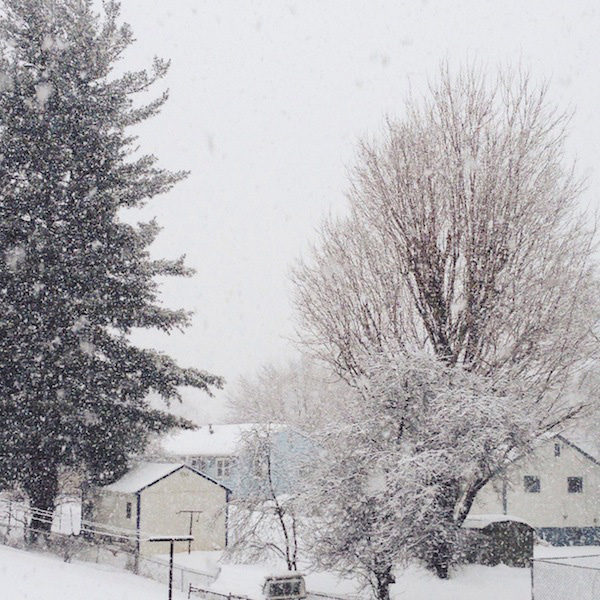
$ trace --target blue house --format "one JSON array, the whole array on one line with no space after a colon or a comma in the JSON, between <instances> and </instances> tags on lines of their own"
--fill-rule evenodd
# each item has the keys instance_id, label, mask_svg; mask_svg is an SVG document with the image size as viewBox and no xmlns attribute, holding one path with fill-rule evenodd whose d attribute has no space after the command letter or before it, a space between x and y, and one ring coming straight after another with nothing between
<instances>
[{"instance_id":1,"label":"blue house","mask_svg":"<svg viewBox=\"0 0 600 600\"><path fill-rule=\"evenodd\" d=\"M292 494L300 484L314 446L302 433L286 425L272 424L248 424L203 425L196 430L184 430L167 436L162 442L162 452L164 458L185 463L221 483L232 490L234 496L245 497L252 495L267 497L273 495Z\"/></svg>"}]
</instances>

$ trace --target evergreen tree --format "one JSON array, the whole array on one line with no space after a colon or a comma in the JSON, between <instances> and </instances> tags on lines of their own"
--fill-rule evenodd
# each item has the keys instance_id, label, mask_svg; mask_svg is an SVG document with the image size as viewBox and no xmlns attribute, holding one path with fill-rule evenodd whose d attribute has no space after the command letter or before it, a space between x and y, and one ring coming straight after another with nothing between
<instances>
[{"instance_id":1,"label":"evergreen tree","mask_svg":"<svg viewBox=\"0 0 600 600\"><path fill-rule=\"evenodd\" d=\"M166 93L144 106L133 99L165 74L169 64L156 58L150 72L130 72L118 77L111 69L133 40L129 26L118 24L119 4L111 0L105 1L103 17L94 12L91 0L4 0L0 31L0 415L0 479L6 484L21 484L35 509L53 510L60 467L73 465L85 468L92 482L108 482L123 473L129 453L142 450L149 432L187 424L165 412L151 409L145 398L152 389L167 401L178 397L177 386L190 385L207 391L222 384L221 378L197 370L180 368L167 355L133 346L127 337L133 328L156 328L167 332L188 325L188 313L159 306L156 277L191 275L182 261L151 260L148 248L159 231L155 222L133 226L119 221L119 209L139 206L147 200L165 192L186 175L157 169L154 156L135 156L134 138L127 129L157 114L167 98ZM34 520L33 528L49 528L49 524Z\"/></svg>"}]
</instances>

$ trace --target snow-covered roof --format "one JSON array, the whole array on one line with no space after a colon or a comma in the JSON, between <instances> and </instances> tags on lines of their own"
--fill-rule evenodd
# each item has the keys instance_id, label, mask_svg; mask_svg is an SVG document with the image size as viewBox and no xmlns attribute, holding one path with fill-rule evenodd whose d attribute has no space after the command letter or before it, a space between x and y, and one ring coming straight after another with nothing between
<instances>
[{"instance_id":1,"label":"snow-covered roof","mask_svg":"<svg viewBox=\"0 0 600 600\"><path fill-rule=\"evenodd\" d=\"M509 515L497 514L479 514L475 515L469 515L465 520L462 525L463 528L472 529L482 529L493 523L506 522L508 521L521 523L531 526L526 521L520 518Z\"/></svg>"},{"instance_id":2,"label":"snow-covered roof","mask_svg":"<svg viewBox=\"0 0 600 600\"><path fill-rule=\"evenodd\" d=\"M182 463L148 462L144 462L135 467L118 480L104 487L103 489L114 492L134 494L139 492L160 480L180 469L186 469L230 492L229 488L205 474L190 466Z\"/></svg>"},{"instance_id":3,"label":"snow-covered roof","mask_svg":"<svg viewBox=\"0 0 600 600\"><path fill-rule=\"evenodd\" d=\"M204 425L195 430L183 430L165 437L162 443L162 448L167 455L176 456L228 456L236 454L244 434L255 428L259 428L262 426L252 423L244 424Z\"/></svg>"},{"instance_id":4,"label":"snow-covered roof","mask_svg":"<svg viewBox=\"0 0 600 600\"><path fill-rule=\"evenodd\" d=\"M104 487L103 489L115 492L126 493L135 493L184 466L182 463L142 463L131 470L118 480Z\"/></svg>"}]
</instances>

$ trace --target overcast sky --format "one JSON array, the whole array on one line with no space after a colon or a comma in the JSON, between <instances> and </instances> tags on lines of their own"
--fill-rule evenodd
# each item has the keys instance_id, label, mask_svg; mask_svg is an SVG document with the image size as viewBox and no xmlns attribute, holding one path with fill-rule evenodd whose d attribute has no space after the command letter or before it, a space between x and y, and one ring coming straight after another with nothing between
<instances>
[{"instance_id":1,"label":"overcast sky","mask_svg":"<svg viewBox=\"0 0 600 600\"><path fill-rule=\"evenodd\" d=\"M343 210L347 167L351 164L359 137L377 134L385 115L401 117L409 85L415 93L426 92L427 79L435 77L442 60L455 67L475 60L493 73L499 65L528 68L534 77L551 79L550 98L563 108L575 108L569 149L589 181L585 201L596 205L599 191L600 128L599 103L600 13L594 0L390 0L269 0L122 0L122 16L133 28L137 40L125 56L124 67L147 67L154 55L173 61L165 82L172 96L160 116L139 128L141 149L157 155L163 168L191 170L191 176L165 196L152 201L143 212L143 218L155 216L164 229L153 248L156 256L173 257L183 254L198 273L191 279L166 282L162 289L165 304L194 310L193 326L183 334L143 333L135 341L168 352L186 366L196 366L224 376L231 386L240 375L251 375L260 365L293 356L291 310L287 274L293 261L304 253L322 218L329 212ZM220 400L184 409L201 419L218 420Z\"/></svg>"}]
</instances>

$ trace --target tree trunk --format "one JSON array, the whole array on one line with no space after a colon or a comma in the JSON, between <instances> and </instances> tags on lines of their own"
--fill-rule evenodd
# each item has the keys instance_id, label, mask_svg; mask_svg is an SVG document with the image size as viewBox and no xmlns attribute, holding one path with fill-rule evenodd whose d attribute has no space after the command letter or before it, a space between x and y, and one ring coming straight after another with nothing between
<instances>
[{"instance_id":1,"label":"tree trunk","mask_svg":"<svg viewBox=\"0 0 600 600\"><path fill-rule=\"evenodd\" d=\"M94 506L88 472L86 472L81 485L81 527L82 531L81 534L84 540L89 541L93 540L94 536L84 524L85 521L93 521L94 517L93 506Z\"/></svg>"},{"instance_id":2,"label":"tree trunk","mask_svg":"<svg viewBox=\"0 0 600 600\"><path fill-rule=\"evenodd\" d=\"M390 600L389 587L391 584L395 583L395 578L392 572L392 566L390 565L382 571L375 574L376 578L376 587L375 591L378 600Z\"/></svg>"},{"instance_id":3,"label":"tree trunk","mask_svg":"<svg viewBox=\"0 0 600 600\"><path fill-rule=\"evenodd\" d=\"M41 535L47 536L51 529L52 521L52 516L54 511L56 498L58 494L58 471L57 466L41 462L38 469L35 465L30 467L31 472L24 482L24 487L29 499L32 516L27 537L28 543L35 543Z\"/></svg>"},{"instance_id":4,"label":"tree trunk","mask_svg":"<svg viewBox=\"0 0 600 600\"><path fill-rule=\"evenodd\" d=\"M452 556L453 545L445 541L440 541L435 544L432 550L430 564L428 565L436 574L441 579L447 579L449 576L449 568Z\"/></svg>"},{"instance_id":5,"label":"tree trunk","mask_svg":"<svg viewBox=\"0 0 600 600\"><path fill-rule=\"evenodd\" d=\"M441 579L447 579L449 575L449 569L453 560L457 529L454 519L454 509L460 497L460 486L456 480L439 483L439 490L436 502L437 507L433 514L435 519L432 536L426 541L423 555L427 568L433 571Z\"/></svg>"}]
</instances>

